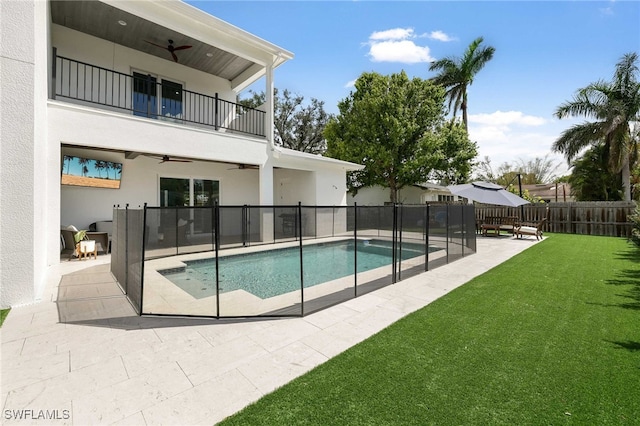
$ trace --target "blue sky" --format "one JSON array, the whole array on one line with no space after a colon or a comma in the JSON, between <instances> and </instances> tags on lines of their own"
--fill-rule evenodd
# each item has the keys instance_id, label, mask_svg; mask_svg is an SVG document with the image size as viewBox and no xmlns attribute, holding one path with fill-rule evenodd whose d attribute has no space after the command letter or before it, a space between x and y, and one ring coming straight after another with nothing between
<instances>
[{"instance_id":1,"label":"blue sky","mask_svg":"<svg viewBox=\"0 0 640 426\"><path fill-rule=\"evenodd\" d=\"M583 119L559 120L552 116L559 104L571 99L577 89L601 79L611 80L617 62L626 52L640 52L640 3L633 1L439 1L431 2L351 1L188 1L193 5L221 19L294 53L295 58L276 69L275 87L325 102L325 110L338 114L337 104L353 90L352 83L362 72L395 73L403 70L411 77L429 78L436 75L428 70L430 62L449 56L460 56L475 38L482 36L485 44L496 48L495 56L477 75L469 91L470 138L478 143L480 157L489 156L495 168L504 162L526 161L547 155L561 165L557 172L563 174L568 168L562 156L550 152L550 146L563 130ZM251 88L264 91L264 81Z\"/></svg>"}]
</instances>

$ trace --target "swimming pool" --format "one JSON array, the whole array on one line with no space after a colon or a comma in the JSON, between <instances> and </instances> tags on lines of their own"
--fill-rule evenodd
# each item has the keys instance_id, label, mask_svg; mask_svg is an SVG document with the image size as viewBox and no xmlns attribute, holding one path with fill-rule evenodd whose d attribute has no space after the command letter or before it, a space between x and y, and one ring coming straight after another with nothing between
<instances>
[{"instance_id":1,"label":"swimming pool","mask_svg":"<svg viewBox=\"0 0 640 426\"><path fill-rule=\"evenodd\" d=\"M244 290L264 299L293 291L300 290L300 247L287 248L223 257L219 257L220 293L238 290ZM352 275L354 270L354 240L305 245L303 251L304 287L311 287L325 282ZM181 270L158 270L163 276L194 297L201 298L216 295L216 273L215 258L185 262L186 266ZM392 242L380 240L358 240L357 272L359 273L392 264ZM402 243L402 259L405 260L424 255L424 245ZM440 250L435 247L430 247L429 252Z\"/></svg>"}]
</instances>

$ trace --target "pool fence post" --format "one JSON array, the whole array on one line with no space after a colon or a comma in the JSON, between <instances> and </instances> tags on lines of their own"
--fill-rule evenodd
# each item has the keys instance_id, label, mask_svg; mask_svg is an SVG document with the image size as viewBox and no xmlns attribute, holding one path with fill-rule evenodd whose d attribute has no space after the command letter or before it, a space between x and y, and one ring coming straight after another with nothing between
<instances>
[{"instance_id":1,"label":"pool fence post","mask_svg":"<svg viewBox=\"0 0 640 426\"><path fill-rule=\"evenodd\" d=\"M178 206L176 206L175 209L175 239L176 251L176 255L180 254L179 253L179 233L178 226L179 218L178 220L179 214Z\"/></svg>"},{"instance_id":2,"label":"pool fence post","mask_svg":"<svg viewBox=\"0 0 640 426\"><path fill-rule=\"evenodd\" d=\"M396 259L397 235L397 204L393 202L392 209L393 207L392 231L392 283L395 284L396 282L396 274L397 270Z\"/></svg>"},{"instance_id":3,"label":"pool fence post","mask_svg":"<svg viewBox=\"0 0 640 426\"><path fill-rule=\"evenodd\" d=\"M215 244L215 266L216 270L215 274L216 286L216 318L219 319L220 317L220 304L219 273L219 245L220 241L219 232L220 228L219 213L219 205L217 199L214 202L214 212L215 216L214 220Z\"/></svg>"},{"instance_id":4,"label":"pool fence post","mask_svg":"<svg viewBox=\"0 0 640 426\"><path fill-rule=\"evenodd\" d=\"M250 240L251 238L251 206L247 204L247 214L246 218L247 220L246 224L247 232L247 246L250 246L251 242Z\"/></svg>"},{"instance_id":5,"label":"pool fence post","mask_svg":"<svg viewBox=\"0 0 640 426\"><path fill-rule=\"evenodd\" d=\"M399 264L398 271L398 281L402 280L401 276L402 258L402 245L403 223L403 204L401 203L399 207L399 244L398 249L399 247L398 266Z\"/></svg>"},{"instance_id":6,"label":"pool fence post","mask_svg":"<svg viewBox=\"0 0 640 426\"><path fill-rule=\"evenodd\" d=\"M140 293L140 305L138 308L138 314L140 317L143 313L144 282L145 260L146 247L147 231L147 203L145 202L143 206L143 218L142 241L141 268L140 287L139 291Z\"/></svg>"},{"instance_id":7,"label":"pool fence post","mask_svg":"<svg viewBox=\"0 0 640 426\"><path fill-rule=\"evenodd\" d=\"M211 238L212 250L215 250L216 244L215 240L216 236L215 225L215 204L211 206L211 231L212 229Z\"/></svg>"},{"instance_id":8,"label":"pool fence post","mask_svg":"<svg viewBox=\"0 0 640 426\"><path fill-rule=\"evenodd\" d=\"M358 211L356 202L354 202L354 298L357 298L358 294L357 293L357 248L358 250L357 241L357 230L358 228L357 223Z\"/></svg>"},{"instance_id":9,"label":"pool fence post","mask_svg":"<svg viewBox=\"0 0 640 426\"><path fill-rule=\"evenodd\" d=\"M465 248L466 240L466 233L467 235L466 228L465 217L464 213L464 209L462 205L458 206L461 210L461 215L460 213L461 218L462 238L462 247L461 249L462 253L462 257L466 256L465 255L464 248Z\"/></svg>"},{"instance_id":10,"label":"pool fence post","mask_svg":"<svg viewBox=\"0 0 640 426\"><path fill-rule=\"evenodd\" d=\"M332 231L331 236L334 237L335 235L335 204L332 208Z\"/></svg>"},{"instance_id":11,"label":"pool fence post","mask_svg":"<svg viewBox=\"0 0 640 426\"><path fill-rule=\"evenodd\" d=\"M245 203L242 208L241 215L241 223L242 243L243 247L246 247L247 231L247 206Z\"/></svg>"},{"instance_id":12,"label":"pool fence post","mask_svg":"<svg viewBox=\"0 0 640 426\"><path fill-rule=\"evenodd\" d=\"M301 201L298 202L297 217L297 227L299 231L300 238L299 239L300 263L300 273L301 295L301 316L304 316L304 284L303 253L302 234L301 211Z\"/></svg>"},{"instance_id":13,"label":"pool fence post","mask_svg":"<svg viewBox=\"0 0 640 426\"><path fill-rule=\"evenodd\" d=\"M429 243L430 221L430 206L427 202L425 210L425 267L425 271L429 270L428 264L429 266Z\"/></svg>"},{"instance_id":14,"label":"pool fence post","mask_svg":"<svg viewBox=\"0 0 640 426\"><path fill-rule=\"evenodd\" d=\"M446 222L445 220L446 226L446 232L445 236L446 242L446 262L448 265L449 261L449 249L450 229L450 222L449 218L450 212L449 205L447 202L446 207Z\"/></svg>"}]
</instances>

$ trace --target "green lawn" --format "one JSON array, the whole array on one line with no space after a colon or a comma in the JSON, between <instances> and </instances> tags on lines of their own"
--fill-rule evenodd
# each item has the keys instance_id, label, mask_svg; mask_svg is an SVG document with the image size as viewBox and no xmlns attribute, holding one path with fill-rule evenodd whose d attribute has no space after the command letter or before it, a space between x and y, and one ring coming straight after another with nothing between
<instances>
[{"instance_id":1,"label":"green lawn","mask_svg":"<svg viewBox=\"0 0 640 426\"><path fill-rule=\"evenodd\" d=\"M8 315L10 310L10 308L8 309L4 309L0 310L0 327L1 327L5 319Z\"/></svg>"},{"instance_id":2,"label":"green lawn","mask_svg":"<svg viewBox=\"0 0 640 426\"><path fill-rule=\"evenodd\" d=\"M402 320L260 400L224 422L228 425L282 424L345 425L379 424L402 425L574 424L638 424L640 417L640 250L624 239L553 234L542 242Z\"/></svg>"}]
</instances>

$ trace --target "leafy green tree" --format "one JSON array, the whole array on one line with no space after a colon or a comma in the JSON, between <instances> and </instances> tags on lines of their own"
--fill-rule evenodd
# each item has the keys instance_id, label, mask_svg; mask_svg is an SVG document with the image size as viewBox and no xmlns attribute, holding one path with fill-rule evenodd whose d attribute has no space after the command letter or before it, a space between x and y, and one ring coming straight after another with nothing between
<instances>
[{"instance_id":1,"label":"leafy green tree","mask_svg":"<svg viewBox=\"0 0 640 426\"><path fill-rule=\"evenodd\" d=\"M615 173L621 173L624 190L624 200L631 200L630 173L631 165L637 155L637 140L633 136L630 123L640 121L640 84L638 80L638 53L628 53L623 56L616 66L612 82L598 81L578 90L573 99L559 106L554 114L559 118L574 116L583 116L597 120L575 125L563 132L553 145L555 151L563 153L570 163L584 148L602 143L608 151L609 169Z\"/></svg>"},{"instance_id":2,"label":"leafy green tree","mask_svg":"<svg viewBox=\"0 0 640 426\"><path fill-rule=\"evenodd\" d=\"M444 89L428 81L417 78L409 79L404 71L390 76L384 76L374 72L362 74L355 83L355 91L338 103L339 115L331 119L324 130L328 145L327 156L365 165L365 169L349 174L348 185L351 193L362 187L379 185L390 189L390 202L397 202L397 192L404 187L426 181L432 172L443 161L443 153L439 151L442 142L438 131L444 122Z\"/></svg>"},{"instance_id":3,"label":"leafy green tree","mask_svg":"<svg viewBox=\"0 0 640 426\"><path fill-rule=\"evenodd\" d=\"M326 142L323 135L324 129L330 117L324 110L324 102L311 97L310 104L304 105L304 96L292 94L287 88L280 94L278 89L274 89L274 142L283 147L314 154L322 154L326 149ZM264 92L250 92L252 97L238 101L243 105L254 109L265 103L266 97Z\"/></svg>"},{"instance_id":4,"label":"leafy green tree","mask_svg":"<svg viewBox=\"0 0 640 426\"><path fill-rule=\"evenodd\" d=\"M477 144L469 139L468 134L462 125L457 120L451 120L447 125L443 126L438 132L441 139L441 143L438 148L439 156L440 159L432 174L432 178L444 185L460 184L468 181L473 167L473 161L478 154L478 149Z\"/></svg>"},{"instance_id":5,"label":"leafy green tree","mask_svg":"<svg viewBox=\"0 0 640 426\"><path fill-rule=\"evenodd\" d=\"M572 164L572 172L567 181L571 186L571 192L577 201L618 201L623 199L623 185L620 173L611 173L609 166L610 163L609 156L610 151L605 144L597 144L586 151L583 156L575 160Z\"/></svg>"},{"instance_id":6,"label":"leafy green tree","mask_svg":"<svg viewBox=\"0 0 640 426\"><path fill-rule=\"evenodd\" d=\"M495 48L490 46L482 47L483 38L479 37L470 44L464 54L461 58L453 57L446 57L436 61L431 64L429 70L441 72L431 80L438 84L444 86L447 90L446 94L449 100L449 110L453 104L453 110L454 118L458 110L462 110L462 117L465 128L468 132L467 93L468 86L472 84L476 74L493 58Z\"/></svg>"}]
</instances>

